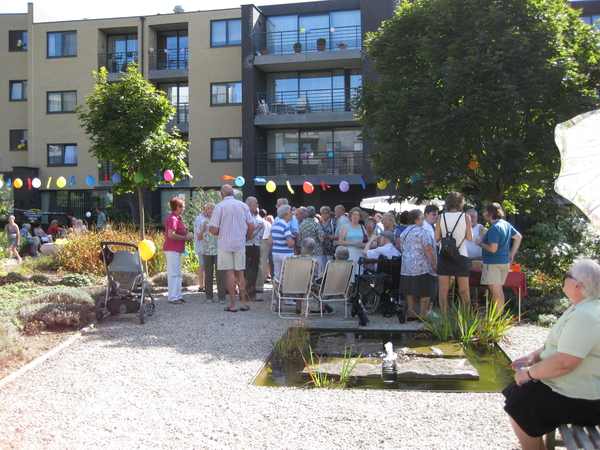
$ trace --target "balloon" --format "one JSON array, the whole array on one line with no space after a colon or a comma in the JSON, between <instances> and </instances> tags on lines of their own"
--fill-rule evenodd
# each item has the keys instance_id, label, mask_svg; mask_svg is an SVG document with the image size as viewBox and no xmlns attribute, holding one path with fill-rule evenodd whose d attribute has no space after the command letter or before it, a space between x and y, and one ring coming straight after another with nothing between
<instances>
[{"instance_id":1,"label":"balloon","mask_svg":"<svg viewBox=\"0 0 600 450\"><path fill-rule=\"evenodd\" d=\"M0 189L3 187L4 183L2 179L0 179Z\"/></svg>"},{"instance_id":2,"label":"balloon","mask_svg":"<svg viewBox=\"0 0 600 450\"><path fill-rule=\"evenodd\" d=\"M31 178L27 178L28 189L31 190L32 188Z\"/></svg>"},{"instance_id":3,"label":"balloon","mask_svg":"<svg viewBox=\"0 0 600 450\"><path fill-rule=\"evenodd\" d=\"M278 159L283 159L283 154L281 153L278 154Z\"/></svg>"},{"instance_id":4,"label":"balloon","mask_svg":"<svg viewBox=\"0 0 600 450\"><path fill-rule=\"evenodd\" d=\"M363 178L361 176L360 182L364 190L365 188L366 190L366 184Z\"/></svg>"},{"instance_id":5,"label":"balloon","mask_svg":"<svg viewBox=\"0 0 600 450\"><path fill-rule=\"evenodd\" d=\"M87 218L90 218L91 216L91 212L87 211L89 212L85 212L87 213L85 214Z\"/></svg>"},{"instance_id":6,"label":"balloon","mask_svg":"<svg viewBox=\"0 0 600 450\"><path fill-rule=\"evenodd\" d=\"M242 176L238 176L235 180L235 182L236 186L240 187L244 186L245 182L245 180Z\"/></svg>"},{"instance_id":7,"label":"balloon","mask_svg":"<svg viewBox=\"0 0 600 450\"><path fill-rule=\"evenodd\" d=\"M468 167L473 170L474 170L478 167L478 163L476 159L475 158L471 158Z\"/></svg>"},{"instance_id":8,"label":"balloon","mask_svg":"<svg viewBox=\"0 0 600 450\"><path fill-rule=\"evenodd\" d=\"M323 191L325 191L327 188L331 188L331 186L327 185L326 186L324 181L321 181L320 183Z\"/></svg>"},{"instance_id":9,"label":"balloon","mask_svg":"<svg viewBox=\"0 0 600 450\"><path fill-rule=\"evenodd\" d=\"M229 175L224 175L223 174L222 179L227 180L235 180L235 177L233 177Z\"/></svg>"},{"instance_id":10,"label":"balloon","mask_svg":"<svg viewBox=\"0 0 600 450\"><path fill-rule=\"evenodd\" d=\"M144 177L142 173L141 172L137 172L134 176L134 182L139 183L141 183L144 179Z\"/></svg>"},{"instance_id":11,"label":"balloon","mask_svg":"<svg viewBox=\"0 0 600 450\"><path fill-rule=\"evenodd\" d=\"M412 175L410 180L412 184L413 183L414 183L420 179L420 176L416 174L415 174L413 175Z\"/></svg>"},{"instance_id":12,"label":"balloon","mask_svg":"<svg viewBox=\"0 0 600 450\"><path fill-rule=\"evenodd\" d=\"M255 182L265 183L267 182L266 179L257 177L255 178L254 179Z\"/></svg>"},{"instance_id":13,"label":"balloon","mask_svg":"<svg viewBox=\"0 0 600 450\"><path fill-rule=\"evenodd\" d=\"M57 187L62 188L64 188L65 187L67 183L66 179L62 176L56 180L56 183Z\"/></svg>"},{"instance_id":14,"label":"balloon","mask_svg":"<svg viewBox=\"0 0 600 450\"><path fill-rule=\"evenodd\" d=\"M52 179L52 177L49 177L47 183L46 189L49 189L51 185Z\"/></svg>"},{"instance_id":15,"label":"balloon","mask_svg":"<svg viewBox=\"0 0 600 450\"><path fill-rule=\"evenodd\" d=\"M276 183L271 180L267 182L266 186L266 190L270 193L274 192L276 189Z\"/></svg>"},{"instance_id":16,"label":"balloon","mask_svg":"<svg viewBox=\"0 0 600 450\"><path fill-rule=\"evenodd\" d=\"M334 157L334 153L333 152L329 152L328 155L329 158L333 158Z\"/></svg>"},{"instance_id":17,"label":"balloon","mask_svg":"<svg viewBox=\"0 0 600 450\"><path fill-rule=\"evenodd\" d=\"M102 168L102 163L98 163L97 167L100 169Z\"/></svg>"},{"instance_id":18,"label":"balloon","mask_svg":"<svg viewBox=\"0 0 600 450\"><path fill-rule=\"evenodd\" d=\"M23 186L23 182L22 181L20 178L16 178L13 183L14 187L18 189L22 187Z\"/></svg>"},{"instance_id":19,"label":"balloon","mask_svg":"<svg viewBox=\"0 0 600 450\"><path fill-rule=\"evenodd\" d=\"M91 187L95 186L96 182L96 180L94 176L90 175L89 174L86 178L86 184Z\"/></svg>"},{"instance_id":20,"label":"balloon","mask_svg":"<svg viewBox=\"0 0 600 450\"><path fill-rule=\"evenodd\" d=\"M118 173L114 173L112 177L112 181L115 183L119 183L121 180L121 175Z\"/></svg>"},{"instance_id":21,"label":"balloon","mask_svg":"<svg viewBox=\"0 0 600 450\"><path fill-rule=\"evenodd\" d=\"M68 186L69 187L76 185L76 179L74 175L73 174L70 178Z\"/></svg>"},{"instance_id":22,"label":"balloon","mask_svg":"<svg viewBox=\"0 0 600 450\"><path fill-rule=\"evenodd\" d=\"M302 33L306 33L306 29L305 28L301 28L300 31Z\"/></svg>"},{"instance_id":23,"label":"balloon","mask_svg":"<svg viewBox=\"0 0 600 450\"><path fill-rule=\"evenodd\" d=\"M40 179L36 177L32 181L32 186L37 189L41 187L41 183L42 184Z\"/></svg>"},{"instance_id":24,"label":"balloon","mask_svg":"<svg viewBox=\"0 0 600 450\"><path fill-rule=\"evenodd\" d=\"M12 184L12 180L10 177L7 181L7 187L10 187Z\"/></svg>"},{"instance_id":25,"label":"balloon","mask_svg":"<svg viewBox=\"0 0 600 450\"><path fill-rule=\"evenodd\" d=\"M151 53L155 51L156 50L152 47L150 47L149 49L149 53L150 51Z\"/></svg>"},{"instance_id":26,"label":"balloon","mask_svg":"<svg viewBox=\"0 0 600 450\"><path fill-rule=\"evenodd\" d=\"M386 180L382 180L377 183L377 187L382 190L386 189L387 185L387 181Z\"/></svg>"},{"instance_id":27,"label":"balloon","mask_svg":"<svg viewBox=\"0 0 600 450\"><path fill-rule=\"evenodd\" d=\"M286 184L290 193L292 194L296 194L295 193L289 181L290 180L286 180Z\"/></svg>"},{"instance_id":28,"label":"balloon","mask_svg":"<svg viewBox=\"0 0 600 450\"><path fill-rule=\"evenodd\" d=\"M55 240L55 244L60 245L62 245L65 241L65 239L59 238Z\"/></svg>"},{"instance_id":29,"label":"balloon","mask_svg":"<svg viewBox=\"0 0 600 450\"><path fill-rule=\"evenodd\" d=\"M333 26L331 29L330 27L330 32L333 33L335 32L335 28Z\"/></svg>"},{"instance_id":30,"label":"balloon","mask_svg":"<svg viewBox=\"0 0 600 450\"><path fill-rule=\"evenodd\" d=\"M143 261L148 261L154 256L156 251L156 246L151 240L145 239L138 244L138 248L140 253L140 256Z\"/></svg>"},{"instance_id":31,"label":"balloon","mask_svg":"<svg viewBox=\"0 0 600 450\"><path fill-rule=\"evenodd\" d=\"M342 192L346 192L349 190L349 186L350 187L348 182L344 180L340 182L339 187Z\"/></svg>"},{"instance_id":32,"label":"balloon","mask_svg":"<svg viewBox=\"0 0 600 450\"><path fill-rule=\"evenodd\" d=\"M306 194L310 194L314 192L314 186L309 182L307 181L303 183L303 189Z\"/></svg>"},{"instance_id":33,"label":"balloon","mask_svg":"<svg viewBox=\"0 0 600 450\"><path fill-rule=\"evenodd\" d=\"M165 180L169 182L173 180L174 176L172 170L168 169L164 172L163 176Z\"/></svg>"},{"instance_id":34,"label":"balloon","mask_svg":"<svg viewBox=\"0 0 600 450\"><path fill-rule=\"evenodd\" d=\"M309 153L306 152L302 153L302 157L306 159L307 157L308 159L308 154Z\"/></svg>"}]
</instances>

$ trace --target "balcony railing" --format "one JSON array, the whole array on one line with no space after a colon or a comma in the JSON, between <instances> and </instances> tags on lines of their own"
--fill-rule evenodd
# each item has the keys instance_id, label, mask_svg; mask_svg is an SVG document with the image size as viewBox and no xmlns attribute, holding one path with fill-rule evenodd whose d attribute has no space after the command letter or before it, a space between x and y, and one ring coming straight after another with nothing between
<instances>
[{"instance_id":1,"label":"balcony railing","mask_svg":"<svg viewBox=\"0 0 600 450\"><path fill-rule=\"evenodd\" d=\"M275 176L323 175L342 175L361 174L363 171L363 164L364 160L362 151L318 151L314 152L294 153L291 152L277 153L255 153L255 174L260 177Z\"/></svg>"},{"instance_id":2,"label":"balcony railing","mask_svg":"<svg viewBox=\"0 0 600 450\"><path fill-rule=\"evenodd\" d=\"M116 73L125 72L129 63L134 62L138 62L138 51L134 51L130 52L106 53L98 55L98 67L106 67L109 73Z\"/></svg>"},{"instance_id":3,"label":"balcony railing","mask_svg":"<svg viewBox=\"0 0 600 450\"><path fill-rule=\"evenodd\" d=\"M188 68L189 54L189 48L175 48L173 49L158 49L149 53L149 70L163 70L184 69Z\"/></svg>"},{"instance_id":4,"label":"balcony railing","mask_svg":"<svg viewBox=\"0 0 600 450\"><path fill-rule=\"evenodd\" d=\"M360 49L362 46L360 25L343 27L311 29L305 29L290 31L256 33L256 52L263 54L278 54L293 53L297 51L293 46L298 42L301 46L301 52L313 52L327 50L337 50L343 48L338 44L344 44L345 49ZM317 39L325 39L325 45L322 50L317 47Z\"/></svg>"},{"instance_id":5,"label":"balcony railing","mask_svg":"<svg viewBox=\"0 0 600 450\"><path fill-rule=\"evenodd\" d=\"M289 114L323 112L336 112L351 111L351 99L357 89L345 88L338 88L336 89L325 89L303 90L272 92L262 92L254 94L257 107L256 112L257 115L277 114Z\"/></svg>"},{"instance_id":6,"label":"balcony railing","mask_svg":"<svg viewBox=\"0 0 600 450\"><path fill-rule=\"evenodd\" d=\"M176 104L171 105L177 110L175 114L168 124L170 125L183 124L189 124L189 103L180 103Z\"/></svg>"}]
</instances>

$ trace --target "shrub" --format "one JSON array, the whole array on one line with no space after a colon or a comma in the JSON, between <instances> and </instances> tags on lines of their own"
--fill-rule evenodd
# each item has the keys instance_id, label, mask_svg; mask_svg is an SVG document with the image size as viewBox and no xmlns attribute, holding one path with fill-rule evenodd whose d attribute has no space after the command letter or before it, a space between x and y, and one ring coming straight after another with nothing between
<instances>
[{"instance_id":1,"label":"shrub","mask_svg":"<svg viewBox=\"0 0 600 450\"><path fill-rule=\"evenodd\" d=\"M95 284L92 278L88 276L80 274L70 274L65 276L60 280L59 284L61 285L75 287L85 287L92 286Z\"/></svg>"},{"instance_id":2,"label":"shrub","mask_svg":"<svg viewBox=\"0 0 600 450\"><path fill-rule=\"evenodd\" d=\"M18 330L12 322L10 318L5 316L0 316L0 363L5 360L11 355L17 352L19 348L17 341L18 335Z\"/></svg>"},{"instance_id":3,"label":"shrub","mask_svg":"<svg viewBox=\"0 0 600 450\"><path fill-rule=\"evenodd\" d=\"M30 281L36 284L51 285L53 284L51 280L46 276L41 274L35 274L30 277Z\"/></svg>"},{"instance_id":4,"label":"shrub","mask_svg":"<svg viewBox=\"0 0 600 450\"><path fill-rule=\"evenodd\" d=\"M23 303L30 304L38 304L51 303L69 305L81 305L90 308L94 307L95 303L92 297L89 293L81 289L56 287L54 289L37 296L28 299Z\"/></svg>"},{"instance_id":5,"label":"shrub","mask_svg":"<svg viewBox=\"0 0 600 450\"><path fill-rule=\"evenodd\" d=\"M75 304L45 304L35 305L31 304L25 306L19 310L19 317L24 325L24 330L28 323L41 322L46 327L50 329L62 329L67 328L80 329L91 322L92 313L88 307Z\"/></svg>"},{"instance_id":6,"label":"shrub","mask_svg":"<svg viewBox=\"0 0 600 450\"><path fill-rule=\"evenodd\" d=\"M47 288L30 282L17 282L17 283L0 286L0 310L4 310L7 311L17 309L19 308L23 300L40 294Z\"/></svg>"},{"instance_id":7,"label":"shrub","mask_svg":"<svg viewBox=\"0 0 600 450\"><path fill-rule=\"evenodd\" d=\"M14 272L9 272L4 276L0 278L0 285L12 284L26 281L26 277L21 274L22 273Z\"/></svg>"},{"instance_id":8,"label":"shrub","mask_svg":"<svg viewBox=\"0 0 600 450\"><path fill-rule=\"evenodd\" d=\"M59 264L58 260L56 256L48 255L41 255L35 258L25 258L22 263L18 266L17 270L23 273L35 272L48 271L55 271L59 268Z\"/></svg>"},{"instance_id":9,"label":"shrub","mask_svg":"<svg viewBox=\"0 0 600 450\"><path fill-rule=\"evenodd\" d=\"M198 281L197 275L192 274L188 273L182 273L182 287L187 287L196 285ZM167 272L162 272L152 277L152 283L157 286L165 287L168 286Z\"/></svg>"}]
</instances>

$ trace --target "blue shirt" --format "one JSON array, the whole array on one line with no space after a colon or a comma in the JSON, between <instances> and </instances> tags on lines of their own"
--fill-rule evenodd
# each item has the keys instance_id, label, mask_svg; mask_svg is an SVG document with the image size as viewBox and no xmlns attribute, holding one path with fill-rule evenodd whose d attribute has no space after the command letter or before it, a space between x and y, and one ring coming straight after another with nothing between
<instances>
[{"instance_id":1,"label":"blue shirt","mask_svg":"<svg viewBox=\"0 0 600 450\"><path fill-rule=\"evenodd\" d=\"M294 249L287 246L287 238L293 238L289 225L283 219L277 218L273 224L271 230L271 234L273 241L273 245L272 249L273 253L286 254L294 255Z\"/></svg>"},{"instance_id":2,"label":"blue shirt","mask_svg":"<svg viewBox=\"0 0 600 450\"><path fill-rule=\"evenodd\" d=\"M505 264L510 262L509 253L510 255L510 244L513 236L517 234L517 230L508 222L501 219L492 224L483 238L483 242L487 244L495 243L499 245L496 252L492 253L484 249L482 250L483 260L483 264Z\"/></svg>"}]
</instances>

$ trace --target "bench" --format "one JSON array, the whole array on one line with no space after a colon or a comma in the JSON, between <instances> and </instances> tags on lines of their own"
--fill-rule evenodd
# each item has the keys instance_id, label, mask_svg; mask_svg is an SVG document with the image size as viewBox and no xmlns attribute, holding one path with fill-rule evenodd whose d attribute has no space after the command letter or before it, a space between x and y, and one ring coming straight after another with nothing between
<instances>
[{"instance_id":1,"label":"bench","mask_svg":"<svg viewBox=\"0 0 600 450\"><path fill-rule=\"evenodd\" d=\"M567 450L576 450L580 449L589 450L600 449L600 427L583 427L579 425L574 425L562 424L559 428L562 439L562 442L556 440L555 431L546 434L544 439L546 448L548 450L553 450L558 442L562 444Z\"/></svg>"}]
</instances>

